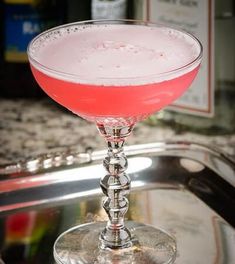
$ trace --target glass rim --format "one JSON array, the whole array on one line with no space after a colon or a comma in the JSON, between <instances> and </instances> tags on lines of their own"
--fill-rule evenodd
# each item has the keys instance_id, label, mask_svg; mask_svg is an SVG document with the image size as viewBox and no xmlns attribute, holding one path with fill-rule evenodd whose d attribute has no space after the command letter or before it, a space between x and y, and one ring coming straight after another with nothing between
<instances>
[{"instance_id":1,"label":"glass rim","mask_svg":"<svg viewBox=\"0 0 235 264\"><path fill-rule=\"evenodd\" d=\"M91 81L98 80L102 81L113 80L127 80L136 80L140 79L144 80L150 78L154 78L156 81L169 75L180 73L182 71L192 68L192 70L198 66L202 58L203 51L203 47L201 43L198 38L188 32L173 26L169 26L161 23L156 23L149 21L129 19L99 19L95 20L87 20L69 23L63 24L46 30L39 34L30 41L27 48L27 53L29 61L38 71L42 70L45 74L49 73L53 74L53 77L61 78L62 80L79 81L85 81L88 85ZM136 25L148 26L157 27L162 27L174 30L187 35L197 43L199 50L198 56L188 63L175 69L168 71L153 74L137 76L127 77L90 77L58 70L46 66L41 63L33 57L31 50L34 43L42 37L54 31L75 26L79 26L93 24L116 24L117 22L122 23ZM186 73L191 70L184 72Z\"/></svg>"}]
</instances>

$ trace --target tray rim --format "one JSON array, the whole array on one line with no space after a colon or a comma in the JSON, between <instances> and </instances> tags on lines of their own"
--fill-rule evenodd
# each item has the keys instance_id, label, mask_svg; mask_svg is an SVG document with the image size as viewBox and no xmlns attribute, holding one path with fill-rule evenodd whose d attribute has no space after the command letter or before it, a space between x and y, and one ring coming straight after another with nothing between
<instances>
[{"instance_id":1,"label":"tray rim","mask_svg":"<svg viewBox=\"0 0 235 264\"><path fill-rule=\"evenodd\" d=\"M223 153L207 146L192 142L179 141L175 142L159 142L129 146L125 148L127 157L137 157L145 154L151 156L151 154L155 153L154 157L161 157L166 156L190 159L204 165L205 166L213 171L219 176L235 188L235 163L231 160ZM70 164L53 168L47 168L30 172L31 171L26 171L17 174L17 176L12 178L11 174L7 174L5 179L0 179L0 194L8 194L15 191L21 191L33 188L56 184L61 180L61 176L60 171L65 171L71 169L79 169L83 167L88 167L91 165L99 165L98 161L101 161L106 154L106 150L96 151L92 152L90 149L89 152L81 153L86 159L82 160L80 163ZM12 204L0 206L0 212L13 211L11 210L26 208L34 206L39 206L44 204L70 200L69 198L63 199L59 199L56 197L49 200L31 201L22 203L20 207L16 204ZM228 166L231 175L226 175L224 169L219 166L215 166L215 160L220 162L224 165ZM44 182L44 173L49 181ZM63 177L66 183L67 178L65 174ZM34 182L34 186L26 184ZM205 156L208 159L205 161ZM98 176L96 180L100 179ZM74 198L78 199L79 196Z\"/></svg>"},{"instance_id":2,"label":"tray rim","mask_svg":"<svg viewBox=\"0 0 235 264\"><path fill-rule=\"evenodd\" d=\"M194 142L186 141L168 141L162 142L156 142L144 144L139 144L127 146L124 147L125 153L128 158L145 154L150 155L154 153L160 156L173 156L191 159L202 163L217 173L229 182L235 187L235 162L224 152L217 148ZM4 166L0 166L0 193L1 191L1 183L8 180L15 180L35 175L59 171L81 166L88 166L95 162L101 161L105 156L107 151L106 149L93 151L90 147L84 152L72 152L68 150L64 152L39 155L32 158L23 160L17 163L8 164ZM215 164L209 160L216 158L228 166L234 175L228 179L225 174L224 170L219 167L215 167ZM199 154L199 153L208 155L207 161L203 160L203 157L195 156Z\"/></svg>"}]
</instances>

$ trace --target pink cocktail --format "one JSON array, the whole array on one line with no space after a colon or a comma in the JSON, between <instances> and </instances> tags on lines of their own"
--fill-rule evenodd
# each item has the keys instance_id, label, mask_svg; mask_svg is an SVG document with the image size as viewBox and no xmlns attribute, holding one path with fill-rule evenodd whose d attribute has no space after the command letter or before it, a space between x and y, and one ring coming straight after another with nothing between
<instances>
[{"instance_id":1,"label":"pink cocktail","mask_svg":"<svg viewBox=\"0 0 235 264\"><path fill-rule=\"evenodd\" d=\"M107 142L109 149L108 154L104 161L104 165L108 173L101 181L101 187L107 197L103 205L109 217L107 225L96 223L85 225L69 231L58 238L54 250L55 259L60 263L96 263L102 254L116 260L117 254L121 261L131 255L135 263L147 262L146 256L151 250L151 257L155 262L150 263L170 263L175 260L176 248L174 239L169 235L152 227L135 223L135 232L130 231L124 224L124 216L128 208L128 202L126 197L130 188L130 180L125 171L127 167L127 161L123 151L123 145L136 122L141 120L171 103L182 95L188 88L198 72L202 54L202 48L200 42L194 37L189 34L172 28L142 22L124 21L92 21L70 24L55 28L41 34L32 41L28 50L30 65L35 78L44 91L56 101L69 109L76 114L90 121L94 121ZM95 245L99 244L99 252L93 252L92 246L81 250L81 242L74 248L74 242L69 240L70 235L77 235L81 241L85 235ZM145 233L151 233L153 237L150 242L143 238ZM71 248L66 250L67 244L71 242Z\"/></svg>"},{"instance_id":2,"label":"pink cocktail","mask_svg":"<svg viewBox=\"0 0 235 264\"><path fill-rule=\"evenodd\" d=\"M76 25L71 25L68 32L55 32L55 36L50 36L47 45L41 47L31 62L32 71L37 81L49 96L75 113L88 119L96 120L101 117L126 118L136 117L137 119L159 110L179 97L190 85L197 73L199 66L197 58L200 47L192 41L191 37L175 30L162 27L149 27L138 25L105 25L87 26L82 30ZM46 68L41 68L39 64L43 65Z\"/></svg>"}]
</instances>

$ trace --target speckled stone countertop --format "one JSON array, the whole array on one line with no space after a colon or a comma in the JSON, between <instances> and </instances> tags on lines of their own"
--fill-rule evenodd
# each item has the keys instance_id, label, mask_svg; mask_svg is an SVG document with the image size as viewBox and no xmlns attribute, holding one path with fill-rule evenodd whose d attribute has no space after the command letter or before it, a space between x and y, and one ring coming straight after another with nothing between
<instances>
[{"instance_id":1,"label":"speckled stone countertop","mask_svg":"<svg viewBox=\"0 0 235 264\"><path fill-rule=\"evenodd\" d=\"M63 109L53 102L48 98L35 100L23 99L12 100L8 99L0 99L0 164L11 163L40 154L51 153L71 149L75 151L83 151L88 147L98 150L106 148L104 140L99 135L95 125L79 118L71 113ZM184 140L197 142L218 147L232 156L235 157L235 135L217 136L207 136L190 133L177 134L169 128L155 127L149 126L144 123L139 123L135 128L133 134L127 141L127 145L149 143L158 141L173 140Z\"/></svg>"}]
</instances>

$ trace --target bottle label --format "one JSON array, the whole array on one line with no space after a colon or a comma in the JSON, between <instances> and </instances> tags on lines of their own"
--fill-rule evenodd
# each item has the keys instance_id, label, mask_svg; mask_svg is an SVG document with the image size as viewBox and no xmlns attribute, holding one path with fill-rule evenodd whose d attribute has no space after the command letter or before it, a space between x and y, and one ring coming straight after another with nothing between
<instances>
[{"instance_id":1,"label":"bottle label","mask_svg":"<svg viewBox=\"0 0 235 264\"><path fill-rule=\"evenodd\" d=\"M126 0L115 0L111 1L107 0L92 0L92 19L121 19L126 18Z\"/></svg>"},{"instance_id":2,"label":"bottle label","mask_svg":"<svg viewBox=\"0 0 235 264\"><path fill-rule=\"evenodd\" d=\"M5 46L4 54L6 62L23 62L27 61L27 56L26 52L29 41L40 32L40 18L38 13L36 13L34 9L28 4L5 4Z\"/></svg>"},{"instance_id":3,"label":"bottle label","mask_svg":"<svg viewBox=\"0 0 235 264\"><path fill-rule=\"evenodd\" d=\"M56 6L56 0L54 6L45 5L50 2L45 1L43 6L43 1L27 0L10 0L5 0L5 7L4 28L4 53L5 61L10 62L27 62L27 47L30 41L37 35L44 30L62 22L63 16L63 10L61 6ZM55 12L49 12L51 8Z\"/></svg>"},{"instance_id":4,"label":"bottle label","mask_svg":"<svg viewBox=\"0 0 235 264\"><path fill-rule=\"evenodd\" d=\"M158 22L163 24L177 27L187 31L197 37L201 42L203 46L203 60L198 75L191 86L186 93L168 108L175 111L208 117L212 117L214 114L214 65L213 61L214 47L213 43L214 37L214 0L146 0L146 13L142 15L152 22Z\"/></svg>"}]
</instances>

